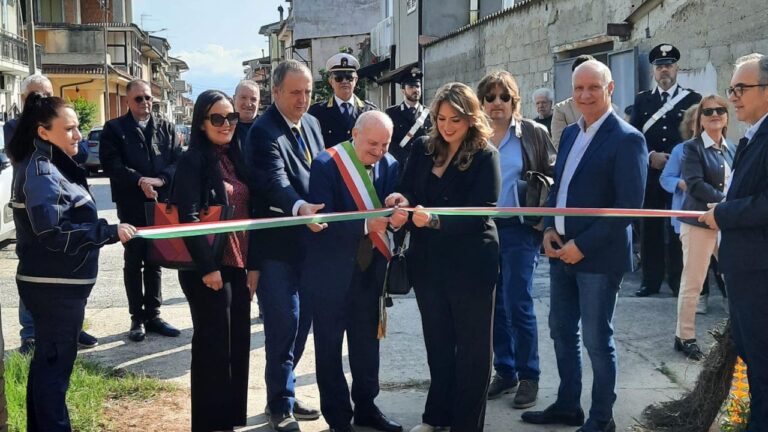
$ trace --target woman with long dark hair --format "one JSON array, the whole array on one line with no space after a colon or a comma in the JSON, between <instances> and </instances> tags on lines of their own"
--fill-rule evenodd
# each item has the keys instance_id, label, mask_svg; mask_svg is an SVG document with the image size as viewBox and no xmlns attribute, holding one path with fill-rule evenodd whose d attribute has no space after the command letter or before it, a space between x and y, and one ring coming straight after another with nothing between
<instances>
[{"instance_id":1,"label":"woman with long dark hair","mask_svg":"<svg viewBox=\"0 0 768 432\"><path fill-rule=\"evenodd\" d=\"M205 236L187 237L185 243L195 264L196 270L179 270L179 280L190 307L194 331L192 342L191 386L193 431L229 430L246 423L246 412L250 339L250 302L255 291L255 284L249 289L246 279L247 245L247 232L228 233L220 262L215 258ZM178 206L180 223L199 222L199 212L207 206L224 204L234 206L234 219L245 219L249 217L249 194L245 167L239 140L235 134L238 115L230 98L221 91L208 90L199 95L194 106L189 148L180 159L172 185L171 202Z\"/></svg>"},{"instance_id":2,"label":"woman with long dark hair","mask_svg":"<svg viewBox=\"0 0 768 432\"><path fill-rule=\"evenodd\" d=\"M31 313L35 323L36 343L27 383L27 431L72 431L65 399L77 351L78 337L82 327L86 302L98 274L99 249L106 244L129 241L137 231L133 226L126 224L115 225L98 218L96 206L88 188L85 171L71 158L77 154L81 137L77 116L71 105L59 98L34 93L28 96L14 136L5 149L15 166L12 206L17 235L16 252L19 259L16 280L20 297Z\"/></svg>"},{"instance_id":3,"label":"woman with long dark hair","mask_svg":"<svg viewBox=\"0 0 768 432\"><path fill-rule=\"evenodd\" d=\"M449 83L439 89L430 108L433 127L429 135L415 142L403 174L400 192L388 196L386 205L414 206L418 209L412 214L409 266L421 316L431 380L422 421L412 432L430 432L447 428L455 431L470 432L483 430L487 393L491 371L491 333L493 317L494 293L498 272L499 243L495 224L490 217L438 216L420 209L424 207L495 207L500 187L499 153L488 141L493 132L478 99L469 87L460 83Z\"/></svg>"}]
</instances>

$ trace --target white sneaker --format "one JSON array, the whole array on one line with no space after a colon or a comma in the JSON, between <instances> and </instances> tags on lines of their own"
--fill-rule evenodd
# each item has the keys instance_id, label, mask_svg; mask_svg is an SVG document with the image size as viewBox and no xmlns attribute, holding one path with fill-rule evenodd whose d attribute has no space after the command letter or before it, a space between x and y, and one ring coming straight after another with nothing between
<instances>
[{"instance_id":1,"label":"white sneaker","mask_svg":"<svg viewBox=\"0 0 768 432\"><path fill-rule=\"evenodd\" d=\"M707 314L708 310L708 300L709 296L707 295L700 295L696 310L696 314Z\"/></svg>"}]
</instances>

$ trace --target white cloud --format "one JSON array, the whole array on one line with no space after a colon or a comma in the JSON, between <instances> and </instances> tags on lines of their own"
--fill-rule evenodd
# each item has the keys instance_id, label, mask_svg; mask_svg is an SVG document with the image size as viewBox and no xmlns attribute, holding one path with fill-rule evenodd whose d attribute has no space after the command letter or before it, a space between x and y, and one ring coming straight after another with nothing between
<instances>
[{"instance_id":1,"label":"white cloud","mask_svg":"<svg viewBox=\"0 0 768 432\"><path fill-rule=\"evenodd\" d=\"M185 61L190 66L190 73L194 73L194 75L201 76L228 78L239 78L243 76L243 61L261 56L260 50L253 48L245 49L241 48L227 49L221 45L211 44L206 44L202 50L174 52L172 55Z\"/></svg>"}]
</instances>

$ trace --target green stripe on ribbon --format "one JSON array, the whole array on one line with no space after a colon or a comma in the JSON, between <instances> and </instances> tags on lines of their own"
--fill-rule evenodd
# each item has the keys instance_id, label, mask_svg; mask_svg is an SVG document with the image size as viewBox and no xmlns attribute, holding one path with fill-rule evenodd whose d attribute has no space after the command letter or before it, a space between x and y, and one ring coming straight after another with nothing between
<instances>
[{"instance_id":1,"label":"green stripe on ribbon","mask_svg":"<svg viewBox=\"0 0 768 432\"><path fill-rule=\"evenodd\" d=\"M277 228L305 225L311 223L328 223L391 216L392 209L317 214L308 216L296 216L273 218L238 220L207 223L195 223L139 228L136 236L149 239L162 239L253 230ZM538 216L595 217L643 217L682 217L697 218L705 212L639 209L605 209L583 208L511 208L482 207L478 208L425 208L424 211L443 216L488 216L493 217ZM404 208L404 210L413 212L414 208Z\"/></svg>"}]
</instances>

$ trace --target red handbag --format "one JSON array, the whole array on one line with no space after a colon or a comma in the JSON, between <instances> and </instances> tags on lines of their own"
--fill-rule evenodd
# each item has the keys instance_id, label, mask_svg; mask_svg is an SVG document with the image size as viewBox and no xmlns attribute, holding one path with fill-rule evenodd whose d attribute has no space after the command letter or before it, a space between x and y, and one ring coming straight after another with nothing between
<instances>
[{"instance_id":1,"label":"red handbag","mask_svg":"<svg viewBox=\"0 0 768 432\"><path fill-rule=\"evenodd\" d=\"M182 237L169 239L149 239L147 261L165 268L184 270L195 270L196 267ZM147 220L151 226L158 226L179 225L178 207L170 203L145 203L145 209ZM234 207L227 205L210 205L200 211L198 217L201 222L212 222L228 220L232 218ZM228 233L205 235L212 251L216 262L221 262L224 247Z\"/></svg>"}]
</instances>

